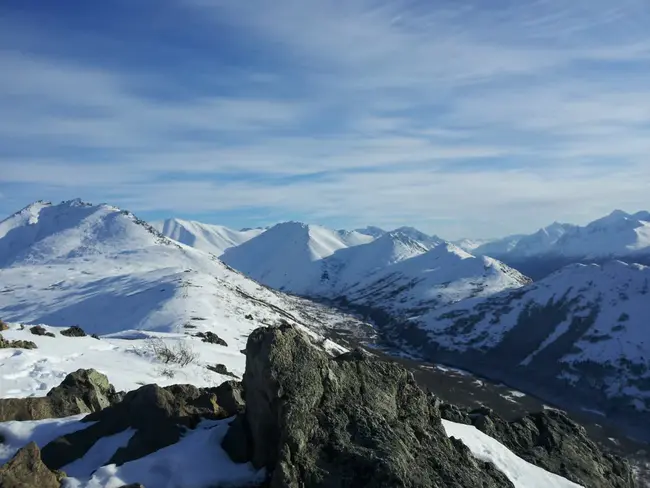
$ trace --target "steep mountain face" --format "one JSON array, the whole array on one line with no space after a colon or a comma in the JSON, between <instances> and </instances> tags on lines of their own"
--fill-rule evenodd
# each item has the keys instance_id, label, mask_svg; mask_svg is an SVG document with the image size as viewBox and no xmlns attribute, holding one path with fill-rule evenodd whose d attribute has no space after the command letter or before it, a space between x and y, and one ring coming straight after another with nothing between
<instances>
[{"instance_id":1,"label":"steep mountain face","mask_svg":"<svg viewBox=\"0 0 650 488\"><path fill-rule=\"evenodd\" d=\"M152 223L152 226L162 234L181 243L212 254L217 256L221 256L225 250L239 245L261 234L266 229L258 228L237 231L223 226L206 224L194 221L189 221L175 218Z\"/></svg>"},{"instance_id":2,"label":"steep mountain face","mask_svg":"<svg viewBox=\"0 0 650 488\"><path fill-rule=\"evenodd\" d=\"M56 326L81 325L88 333L111 334L133 329L163 332L181 332L185 330L217 332L238 353L244 337L259 321L273 322L285 317L301 317L294 300L263 287L226 266L214 256L169 239L130 213L108 205L89 205L76 200L55 205L41 202L31 205L0 223L0 316L9 321L46 324Z\"/></svg>"},{"instance_id":3,"label":"steep mountain face","mask_svg":"<svg viewBox=\"0 0 650 488\"><path fill-rule=\"evenodd\" d=\"M518 234L490 241L474 248L472 252L476 255L487 255L497 257L506 255L514 249L521 238L526 236Z\"/></svg>"},{"instance_id":4,"label":"steep mountain face","mask_svg":"<svg viewBox=\"0 0 650 488\"><path fill-rule=\"evenodd\" d=\"M417 318L417 327L402 336L413 345L427 341L426 352L452 361L457 364L475 368L480 364L483 374L491 374L502 380L513 381L548 399L556 398L566 404L598 410L611 418L617 417L627 423L642 422L650 410L650 344L648 324L650 313L650 267L614 261L603 265L572 265L540 281L518 289L482 298L471 299L440 309L431 310ZM418 327L425 331L424 336L416 331ZM647 427L645 435L650 436Z\"/></svg>"}]
</instances>

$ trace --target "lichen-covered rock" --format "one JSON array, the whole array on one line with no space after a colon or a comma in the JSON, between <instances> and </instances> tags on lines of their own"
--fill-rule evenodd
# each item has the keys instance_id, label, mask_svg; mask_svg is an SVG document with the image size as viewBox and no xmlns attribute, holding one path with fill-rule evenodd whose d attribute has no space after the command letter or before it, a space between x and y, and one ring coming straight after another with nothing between
<instances>
[{"instance_id":1,"label":"lichen-covered rock","mask_svg":"<svg viewBox=\"0 0 650 488\"><path fill-rule=\"evenodd\" d=\"M97 441L104 437L114 435L128 429L135 429L135 433L126 446L118 449L107 463L120 465L145 456L179 441L186 428L193 428L203 419L223 419L234 415L244 409L241 400L237 400L238 390L235 385L225 384L217 388L200 389L190 385L174 385L163 388L157 385L147 385L126 394L121 402L85 417L84 421L94 423L87 428L61 437L46 445L42 451L42 459L50 469L58 469L84 456Z\"/></svg>"},{"instance_id":2,"label":"lichen-covered rock","mask_svg":"<svg viewBox=\"0 0 650 488\"><path fill-rule=\"evenodd\" d=\"M513 486L509 480L491 464L477 460L461 442L448 438L442 425L436 400L421 390L410 373L396 364L372 359L359 352L348 353L333 359L310 343L309 339L292 326L284 324L276 328L256 329L248 338L246 370L243 381L246 404L246 413L231 426L233 433L226 436L221 446L237 461L251 460L257 468L266 467L270 474L270 487L362 487L503 488Z\"/></svg>"},{"instance_id":3,"label":"lichen-covered rock","mask_svg":"<svg viewBox=\"0 0 650 488\"><path fill-rule=\"evenodd\" d=\"M3 331L9 330L8 323L7 325L4 321L0 320L0 332Z\"/></svg>"},{"instance_id":4,"label":"lichen-covered rock","mask_svg":"<svg viewBox=\"0 0 650 488\"><path fill-rule=\"evenodd\" d=\"M77 326L73 326L60 332L62 336L73 337L84 337L87 335L86 333L81 327Z\"/></svg>"},{"instance_id":5,"label":"lichen-covered rock","mask_svg":"<svg viewBox=\"0 0 650 488\"><path fill-rule=\"evenodd\" d=\"M61 479L63 474L50 471L41 459L40 452L36 444L31 442L17 452L15 456L7 463L0 467L0 487L5 488L59 488Z\"/></svg>"},{"instance_id":6,"label":"lichen-covered rock","mask_svg":"<svg viewBox=\"0 0 650 488\"><path fill-rule=\"evenodd\" d=\"M15 420L21 421L30 420L40 420L50 418L59 418L97 411L119 401L121 397L109 382L106 376L92 369L81 369L68 375L60 385L54 388L44 397L14 398L0 399L0 422Z\"/></svg>"},{"instance_id":7,"label":"lichen-covered rock","mask_svg":"<svg viewBox=\"0 0 650 488\"><path fill-rule=\"evenodd\" d=\"M616 456L602 452L588 437L585 429L574 422L562 412L555 410L547 410L530 414L511 422L506 421L489 409L485 408L464 411L446 403L440 409L442 417L451 421L470 424L490 436L498 440L523 459L544 469L564 477L576 483L592 488L633 488L635 485L633 472L628 462Z\"/></svg>"}]
</instances>

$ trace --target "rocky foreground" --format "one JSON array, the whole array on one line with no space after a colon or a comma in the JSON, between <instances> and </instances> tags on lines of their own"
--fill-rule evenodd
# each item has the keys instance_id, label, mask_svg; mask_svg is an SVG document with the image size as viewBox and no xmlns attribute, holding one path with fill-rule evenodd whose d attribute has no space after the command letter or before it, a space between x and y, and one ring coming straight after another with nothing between
<instances>
[{"instance_id":1,"label":"rocky foreground","mask_svg":"<svg viewBox=\"0 0 650 488\"><path fill-rule=\"evenodd\" d=\"M446 436L443 419L473 426L496 439L526 461L588 488L623 488L635 486L628 462L600 451L579 426L557 411L545 411L508 423L489 410L466 411L445 403L417 386L412 374L397 364L374 359L357 350L332 358L293 326L284 323L278 327L257 329L250 335L246 349L246 371L242 382L229 381L216 388L197 388L186 384L163 387L148 385L126 394L117 393L104 376L92 370L81 370L70 375L43 399L0 399L0 421L39 419L84 414L88 427L63 436L39 448L31 442L0 468L0 488L58 488L66 480L61 468L84 456L101 440L131 428L135 433L125 446L118 448L106 464L120 465L141 458L178 442L188 429L193 429L204 419L233 419L221 445L236 463L250 462L257 468L266 468L266 487L398 487L483 488L515 486L494 464L477 459L460 440Z\"/></svg>"}]
</instances>

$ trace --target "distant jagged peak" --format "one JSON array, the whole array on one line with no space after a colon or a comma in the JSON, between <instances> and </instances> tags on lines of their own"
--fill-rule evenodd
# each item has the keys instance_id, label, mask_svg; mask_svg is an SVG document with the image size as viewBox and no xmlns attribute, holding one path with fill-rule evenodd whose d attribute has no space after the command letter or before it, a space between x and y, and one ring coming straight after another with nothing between
<instances>
[{"instance_id":1,"label":"distant jagged peak","mask_svg":"<svg viewBox=\"0 0 650 488\"><path fill-rule=\"evenodd\" d=\"M379 227L375 226L368 226L364 228L355 229L356 232L376 238L378 238L387 233L388 232Z\"/></svg>"}]
</instances>

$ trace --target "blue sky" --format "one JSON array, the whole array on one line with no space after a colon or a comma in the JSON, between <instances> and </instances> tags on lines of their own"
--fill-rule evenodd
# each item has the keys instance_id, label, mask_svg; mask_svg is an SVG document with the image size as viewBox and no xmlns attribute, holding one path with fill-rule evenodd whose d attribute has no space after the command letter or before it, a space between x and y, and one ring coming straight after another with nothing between
<instances>
[{"instance_id":1,"label":"blue sky","mask_svg":"<svg viewBox=\"0 0 650 488\"><path fill-rule=\"evenodd\" d=\"M464 0L393 1L367 0L109 0L105 2L2 0L0 14L0 215L10 214L34 200L82 199L122 206L149 220L175 216L240 227L297 219L336 227L412 225L447 238L493 236L535 229L556 220L583 223L620 208L630 211L650 208L650 4L645 0Z\"/></svg>"}]
</instances>

